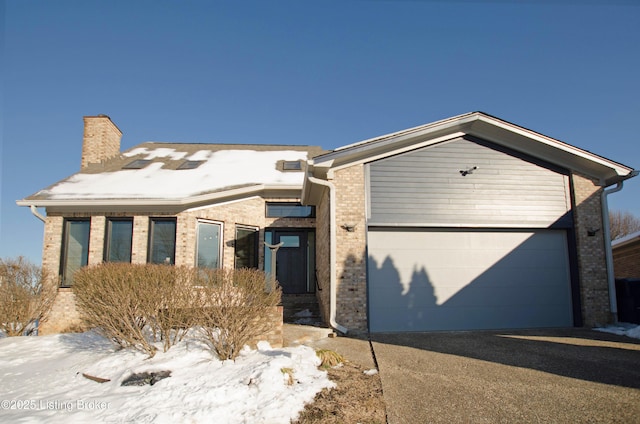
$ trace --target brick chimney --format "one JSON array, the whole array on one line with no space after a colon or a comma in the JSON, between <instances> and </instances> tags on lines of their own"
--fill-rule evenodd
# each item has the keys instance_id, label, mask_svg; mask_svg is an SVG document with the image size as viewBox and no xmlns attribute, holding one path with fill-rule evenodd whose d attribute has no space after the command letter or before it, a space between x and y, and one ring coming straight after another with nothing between
<instances>
[{"instance_id":1,"label":"brick chimney","mask_svg":"<svg viewBox=\"0 0 640 424\"><path fill-rule=\"evenodd\" d=\"M101 114L97 116L84 116L84 131L81 164L81 169L85 168L90 164L99 163L119 155L120 151L120 144L122 133L107 115Z\"/></svg>"}]
</instances>

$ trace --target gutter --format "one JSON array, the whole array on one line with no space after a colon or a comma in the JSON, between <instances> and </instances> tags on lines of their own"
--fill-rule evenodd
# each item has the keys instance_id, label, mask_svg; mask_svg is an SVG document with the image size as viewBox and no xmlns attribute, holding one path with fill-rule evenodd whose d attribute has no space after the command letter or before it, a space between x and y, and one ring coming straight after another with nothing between
<instances>
[{"instance_id":1,"label":"gutter","mask_svg":"<svg viewBox=\"0 0 640 424\"><path fill-rule=\"evenodd\" d=\"M601 202L603 225L603 235L605 243L605 255L607 271L607 277L609 293L610 308L614 323L618 323L618 313L616 293L614 268L613 263L613 258L611 242L609 217L608 202L608 195L621 191L625 180L636 176L640 174L640 170L635 170L616 183L615 187L608 189L605 187L601 194Z\"/></svg>"},{"instance_id":2,"label":"gutter","mask_svg":"<svg viewBox=\"0 0 640 424\"><path fill-rule=\"evenodd\" d=\"M308 175L307 177L308 181L328 188L330 200L330 285L330 304L329 323L331 327L344 334L348 332L347 328L341 325L336 322L336 308L337 303L336 284L336 243L337 239L336 220L336 203L335 186L331 182L319 179Z\"/></svg>"},{"instance_id":3,"label":"gutter","mask_svg":"<svg viewBox=\"0 0 640 424\"><path fill-rule=\"evenodd\" d=\"M206 194L175 198L105 198L83 198L41 199L32 200L26 199L16 201L17 206L32 206L36 204L42 207L79 207L142 206L161 206L188 207L194 204L212 202L227 198L268 192L269 191L294 191L299 193L301 186L295 185L258 184Z\"/></svg>"},{"instance_id":4,"label":"gutter","mask_svg":"<svg viewBox=\"0 0 640 424\"><path fill-rule=\"evenodd\" d=\"M36 205L31 204L30 207L31 212L33 215L44 223L46 223L46 217L41 214L37 209Z\"/></svg>"}]
</instances>

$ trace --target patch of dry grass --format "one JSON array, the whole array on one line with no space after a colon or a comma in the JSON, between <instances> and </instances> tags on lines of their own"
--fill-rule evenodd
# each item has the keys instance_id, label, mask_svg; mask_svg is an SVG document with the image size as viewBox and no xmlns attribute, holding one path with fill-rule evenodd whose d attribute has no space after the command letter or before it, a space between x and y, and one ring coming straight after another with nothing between
<instances>
[{"instance_id":1,"label":"patch of dry grass","mask_svg":"<svg viewBox=\"0 0 640 424\"><path fill-rule=\"evenodd\" d=\"M313 403L308 404L298 417L296 424L326 423L333 424L349 424L354 423L382 424L386 423L386 412L384 400L382 394L382 384L378 374L370 375L364 374L364 369L358 365L344 360L341 366L335 366L327 369L329 377L338 386L333 389L324 389L316 395Z\"/></svg>"}]
</instances>

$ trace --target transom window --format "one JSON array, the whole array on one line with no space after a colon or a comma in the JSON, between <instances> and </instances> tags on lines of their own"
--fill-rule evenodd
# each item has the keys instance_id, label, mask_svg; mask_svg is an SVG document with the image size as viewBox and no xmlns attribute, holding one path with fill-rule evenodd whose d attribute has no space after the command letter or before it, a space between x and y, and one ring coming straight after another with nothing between
<instances>
[{"instance_id":1,"label":"transom window","mask_svg":"<svg viewBox=\"0 0 640 424\"><path fill-rule=\"evenodd\" d=\"M302 205L300 203L272 202L266 204L266 217L289 217L306 218L315 217L315 207Z\"/></svg>"}]
</instances>

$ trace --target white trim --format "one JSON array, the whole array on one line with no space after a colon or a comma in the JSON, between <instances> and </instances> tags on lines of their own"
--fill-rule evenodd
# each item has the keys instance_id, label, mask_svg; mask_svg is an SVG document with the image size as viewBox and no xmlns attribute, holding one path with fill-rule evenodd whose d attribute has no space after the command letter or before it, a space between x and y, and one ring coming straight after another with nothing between
<instances>
[{"instance_id":1,"label":"white trim","mask_svg":"<svg viewBox=\"0 0 640 424\"><path fill-rule=\"evenodd\" d=\"M525 137L532 139L548 146L562 150L574 155L597 163L606 167L610 167L619 175L627 175L630 169L620 164L579 148L550 137L546 136L513 124L490 117L482 114L478 114L476 120L487 123Z\"/></svg>"},{"instance_id":2,"label":"white trim","mask_svg":"<svg viewBox=\"0 0 640 424\"><path fill-rule=\"evenodd\" d=\"M313 160L315 167L334 167L338 169L396 154L401 151L413 149L455 136L468 135L484 139L547 161L558 166L576 170L598 178L607 180L603 185L614 184L620 177L627 178L632 177L633 169L587 151L488 115L478 112L468 114L366 140L339 148L334 151L318 157ZM420 143L410 144L411 140L422 139L430 137L437 137ZM536 145L547 146L540 149L535 149ZM394 150L393 145L405 146ZM518 146L520 141L524 141L524 145ZM509 139L515 143L508 143Z\"/></svg>"},{"instance_id":3,"label":"white trim","mask_svg":"<svg viewBox=\"0 0 640 424\"><path fill-rule=\"evenodd\" d=\"M418 143L392 150L386 151L382 153L351 162L343 165L339 165L331 169L329 172L334 172L346 168L357 165L373 162L377 160L397 155L419 149L425 147L441 143L449 142L459 138L466 134L462 132L457 132L448 135L431 139Z\"/></svg>"},{"instance_id":4,"label":"white trim","mask_svg":"<svg viewBox=\"0 0 640 424\"><path fill-rule=\"evenodd\" d=\"M44 207L59 206L63 207L84 206L102 207L103 206L186 206L192 204L210 202L220 199L224 199L229 197L240 196L269 191L294 191L299 194L302 185L267 185L261 184L246 187L201 195L175 199L141 199L137 198L109 199L97 198L75 199L19 200L15 202L19 206L29 206Z\"/></svg>"}]
</instances>

